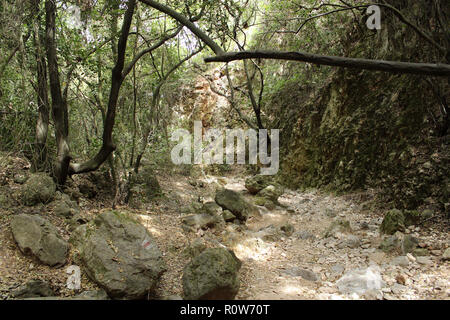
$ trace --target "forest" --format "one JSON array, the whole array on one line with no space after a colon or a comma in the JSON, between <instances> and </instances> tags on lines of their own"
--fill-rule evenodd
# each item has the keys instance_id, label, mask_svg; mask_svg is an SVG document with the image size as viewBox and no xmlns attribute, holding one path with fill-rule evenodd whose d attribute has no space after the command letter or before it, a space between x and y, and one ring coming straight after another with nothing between
<instances>
[{"instance_id":1,"label":"forest","mask_svg":"<svg viewBox=\"0 0 450 320\"><path fill-rule=\"evenodd\" d=\"M450 2L443 0L282 0L0 0L0 247L0 300L450 300L450 106Z\"/></svg>"}]
</instances>

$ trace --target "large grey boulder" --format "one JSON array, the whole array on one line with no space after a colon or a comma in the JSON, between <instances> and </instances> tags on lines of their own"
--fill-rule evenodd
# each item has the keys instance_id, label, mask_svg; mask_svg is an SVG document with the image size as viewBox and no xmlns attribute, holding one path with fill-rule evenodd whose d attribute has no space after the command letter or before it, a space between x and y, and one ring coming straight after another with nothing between
<instances>
[{"instance_id":1,"label":"large grey boulder","mask_svg":"<svg viewBox=\"0 0 450 320\"><path fill-rule=\"evenodd\" d=\"M110 297L116 299L138 299L145 298L149 292L155 288L160 277L166 269L161 253L155 241L146 228L136 221L127 212L107 211L100 214L92 221L77 228L72 236L71 241L78 252L77 260L83 267L89 277L107 292Z\"/></svg>"},{"instance_id":2,"label":"large grey boulder","mask_svg":"<svg viewBox=\"0 0 450 320\"><path fill-rule=\"evenodd\" d=\"M224 210L228 210L234 214L237 219L244 221L253 214L257 215L259 213L258 209L254 206L250 204L238 193L232 190L226 189L222 189L217 192L215 198L216 203L221 206Z\"/></svg>"},{"instance_id":3,"label":"large grey boulder","mask_svg":"<svg viewBox=\"0 0 450 320\"><path fill-rule=\"evenodd\" d=\"M47 220L39 216L21 214L11 219L11 227L13 236L18 245L20 250L25 254L30 254L36 257L41 262L50 266L62 266L66 261L66 257L69 247L67 242L61 238L56 228Z\"/></svg>"},{"instance_id":4,"label":"large grey boulder","mask_svg":"<svg viewBox=\"0 0 450 320\"><path fill-rule=\"evenodd\" d=\"M20 192L20 196L22 203L28 206L32 206L41 203L49 203L54 199L56 191L56 186L52 178L47 175L43 173L36 173L31 175L27 181L22 186Z\"/></svg>"},{"instance_id":5,"label":"large grey boulder","mask_svg":"<svg viewBox=\"0 0 450 320\"><path fill-rule=\"evenodd\" d=\"M225 300L234 299L239 290L240 282L238 272L241 266L241 263L234 253L224 248L211 248L205 250L191 261L185 268L183 274L183 286L184 298L188 300L216 300L220 299Z\"/></svg>"}]
</instances>

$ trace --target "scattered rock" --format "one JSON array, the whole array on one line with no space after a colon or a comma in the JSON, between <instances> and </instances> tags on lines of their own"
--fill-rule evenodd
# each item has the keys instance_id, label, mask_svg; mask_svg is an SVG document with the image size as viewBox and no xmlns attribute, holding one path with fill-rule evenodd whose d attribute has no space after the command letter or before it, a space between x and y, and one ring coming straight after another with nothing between
<instances>
[{"instance_id":1,"label":"scattered rock","mask_svg":"<svg viewBox=\"0 0 450 320\"><path fill-rule=\"evenodd\" d=\"M78 227L72 235L71 241L78 252L76 259L84 268L89 277L107 292L111 298L122 299L138 299L145 298L155 287L161 275L166 269L161 253L156 243L145 227L138 223L127 212L105 211L97 216L94 220L87 224Z\"/></svg>"},{"instance_id":2,"label":"scattered rock","mask_svg":"<svg viewBox=\"0 0 450 320\"><path fill-rule=\"evenodd\" d=\"M366 293L372 290L380 290L384 284L380 273L378 268L374 266L371 266L366 269L355 270L345 273L336 283L338 288L341 293L350 294L355 293L361 295Z\"/></svg>"},{"instance_id":3,"label":"scattered rock","mask_svg":"<svg viewBox=\"0 0 450 320\"><path fill-rule=\"evenodd\" d=\"M58 200L54 202L54 207L53 211L56 215L61 216L65 218L72 218L72 217L80 212L79 208L76 202L72 201L67 195L63 195L61 200Z\"/></svg>"},{"instance_id":4,"label":"scattered rock","mask_svg":"<svg viewBox=\"0 0 450 320\"><path fill-rule=\"evenodd\" d=\"M299 268L297 267L293 267L295 268L290 268L283 271L283 273L296 277L300 277L306 280L315 282L319 280L319 278L313 271L306 269Z\"/></svg>"},{"instance_id":5,"label":"scattered rock","mask_svg":"<svg viewBox=\"0 0 450 320\"><path fill-rule=\"evenodd\" d=\"M402 231L402 233L405 229L405 217L401 211L397 209L392 209L385 214L384 218L380 227L380 230L382 233L391 235L395 233L397 231Z\"/></svg>"},{"instance_id":6,"label":"scattered rock","mask_svg":"<svg viewBox=\"0 0 450 320\"><path fill-rule=\"evenodd\" d=\"M21 298L21 299L25 298L40 297L49 297L55 295L48 283L38 279L28 281L28 282L16 289L11 291L11 295L16 298Z\"/></svg>"},{"instance_id":7,"label":"scattered rock","mask_svg":"<svg viewBox=\"0 0 450 320\"><path fill-rule=\"evenodd\" d=\"M337 232L344 233L350 233L352 230L351 226L349 221L340 218L336 218L330 225L326 231L324 237L330 237L335 236Z\"/></svg>"},{"instance_id":8,"label":"scattered rock","mask_svg":"<svg viewBox=\"0 0 450 320\"><path fill-rule=\"evenodd\" d=\"M416 257L417 264L418 263L422 265L431 265L433 264L433 260L428 256L420 256Z\"/></svg>"},{"instance_id":9,"label":"scattered rock","mask_svg":"<svg viewBox=\"0 0 450 320\"><path fill-rule=\"evenodd\" d=\"M52 178L47 175L43 173L37 173L30 175L29 179L22 185L20 192L20 196L23 203L28 206L32 206L41 203L45 204L50 202L54 199L56 191L56 186Z\"/></svg>"},{"instance_id":10,"label":"scattered rock","mask_svg":"<svg viewBox=\"0 0 450 320\"><path fill-rule=\"evenodd\" d=\"M397 235L393 235L391 236L385 237L382 241L379 246L379 249L386 253L398 251L400 251L401 245L401 241Z\"/></svg>"},{"instance_id":11,"label":"scattered rock","mask_svg":"<svg viewBox=\"0 0 450 320\"><path fill-rule=\"evenodd\" d=\"M69 248L68 243L61 238L56 228L48 221L42 217L23 214L21 214L14 217L11 221L11 227L13 236L23 254L31 254L36 257L41 262L50 266L62 266L66 261L66 256Z\"/></svg>"},{"instance_id":12,"label":"scattered rock","mask_svg":"<svg viewBox=\"0 0 450 320\"><path fill-rule=\"evenodd\" d=\"M266 187L259 192L258 195L259 196L266 199L271 201L274 203L278 203L278 199L283 193L284 192L281 187L272 185L270 185Z\"/></svg>"},{"instance_id":13,"label":"scattered rock","mask_svg":"<svg viewBox=\"0 0 450 320\"><path fill-rule=\"evenodd\" d=\"M313 234L308 231L304 230L302 231L297 231L295 234L296 237L303 240L312 239L316 238L315 237Z\"/></svg>"},{"instance_id":14,"label":"scattered rock","mask_svg":"<svg viewBox=\"0 0 450 320\"><path fill-rule=\"evenodd\" d=\"M447 248L444 252L442 256L442 259L445 261L450 260L450 248Z\"/></svg>"},{"instance_id":15,"label":"scattered rock","mask_svg":"<svg viewBox=\"0 0 450 320\"><path fill-rule=\"evenodd\" d=\"M201 214L189 215L182 218L182 223L186 225L195 229L207 229L208 227L212 227L215 225L216 221L215 217L212 216L208 214L204 213L205 214Z\"/></svg>"},{"instance_id":16,"label":"scattered rock","mask_svg":"<svg viewBox=\"0 0 450 320\"><path fill-rule=\"evenodd\" d=\"M238 272L242 264L232 251L221 248L205 249L201 254L197 256L184 268L183 277L183 288L184 298L188 300L229 300L234 298L238 292L240 284Z\"/></svg>"},{"instance_id":17,"label":"scattered rock","mask_svg":"<svg viewBox=\"0 0 450 320\"><path fill-rule=\"evenodd\" d=\"M286 223L280 227L281 232L283 232L286 236L290 237L294 232L295 230L293 225L289 223Z\"/></svg>"},{"instance_id":18,"label":"scattered rock","mask_svg":"<svg viewBox=\"0 0 450 320\"><path fill-rule=\"evenodd\" d=\"M401 245L403 254L410 253L411 253L417 248L419 241L418 239L411 235L405 235L402 241L402 243Z\"/></svg>"},{"instance_id":19,"label":"scattered rock","mask_svg":"<svg viewBox=\"0 0 450 320\"><path fill-rule=\"evenodd\" d=\"M342 248L346 247L351 248L357 248L360 246L361 242L358 236L352 235L348 235L343 242L341 242L338 246L338 248Z\"/></svg>"},{"instance_id":20,"label":"scattered rock","mask_svg":"<svg viewBox=\"0 0 450 320\"><path fill-rule=\"evenodd\" d=\"M255 176L247 178L245 181L245 186L248 191L252 194L256 194L263 189L269 185L270 185L271 179L269 176L265 175L255 175Z\"/></svg>"},{"instance_id":21,"label":"scattered rock","mask_svg":"<svg viewBox=\"0 0 450 320\"><path fill-rule=\"evenodd\" d=\"M226 189L222 189L217 192L215 198L216 203L221 206L224 210L228 210L232 212L239 220L245 221L250 215L255 214L259 214L258 209L254 206L246 202L244 198L238 193L232 190Z\"/></svg>"},{"instance_id":22,"label":"scattered rock","mask_svg":"<svg viewBox=\"0 0 450 320\"><path fill-rule=\"evenodd\" d=\"M85 291L73 297L73 300L109 300L109 298L107 294L104 290L100 289L101 290L91 290Z\"/></svg>"},{"instance_id":23,"label":"scattered rock","mask_svg":"<svg viewBox=\"0 0 450 320\"><path fill-rule=\"evenodd\" d=\"M394 258L391 263L393 265L399 266L406 267L409 265L409 259L405 256L398 256Z\"/></svg>"},{"instance_id":24,"label":"scattered rock","mask_svg":"<svg viewBox=\"0 0 450 320\"><path fill-rule=\"evenodd\" d=\"M224 221L229 222L230 222L237 218L236 217L231 211L227 210L223 210L222 215L222 216L224 220Z\"/></svg>"}]
</instances>

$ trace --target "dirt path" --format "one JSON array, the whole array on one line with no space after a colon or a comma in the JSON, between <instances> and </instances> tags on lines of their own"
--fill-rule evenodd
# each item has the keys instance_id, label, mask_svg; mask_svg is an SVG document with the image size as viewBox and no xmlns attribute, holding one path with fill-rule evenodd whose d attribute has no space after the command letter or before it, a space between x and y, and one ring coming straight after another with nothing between
<instances>
[{"instance_id":1,"label":"dirt path","mask_svg":"<svg viewBox=\"0 0 450 320\"><path fill-rule=\"evenodd\" d=\"M407 299L450 299L450 264L439 259L443 251L450 243L447 235L436 231L417 228L408 231L421 240L420 246L436 249L429 252L430 256L400 266L395 262L396 255L388 255L378 249L381 238L378 230L382 219L381 215L364 213L360 206L348 196L334 196L321 193L317 191L301 192L287 190L279 200L281 205L272 211L260 206L261 216L249 219L245 225L227 224L225 230L208 230L193 234L187 234L180 231L180 219L173 221L174 230L178 229L178 243L191 243L197 238L203 239L208 246L224 245L234 250L236 254L243 262L241 273L242 284L237 299ZM188 205L189 201L196 201L199 194L202 201L212 200L215 188L218 185L240 192L251 202L253 197L244 189L244 179L208 177L203 180L204 188L190 186L187 179L176 179L175 187L169 178L163 184L184 199L177 203L178 208ZM382 290L378 292L369 292L363 296L340 293L336 283L346 272L369 267L376 266L384 283ZM179 266L166 274L165 279L178 279L178 282L171 281L171 294L181 294L181 282L182 268L189 259L180 259L180 248L172 250L172 256ZM335 219L349 220L352 230L349 234L338 233L331 237L326 238L322 237L327 229ZM291 224L294 229L293 235L280 233L280 226ZM168 210L180 211L173 207Z\"/></svg>"}]
</instances>

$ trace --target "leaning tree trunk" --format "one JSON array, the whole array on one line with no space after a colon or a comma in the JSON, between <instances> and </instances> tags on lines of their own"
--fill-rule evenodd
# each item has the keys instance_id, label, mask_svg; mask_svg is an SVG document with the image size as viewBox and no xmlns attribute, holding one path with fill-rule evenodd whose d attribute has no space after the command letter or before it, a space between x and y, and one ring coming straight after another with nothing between
<instances>
[{"instance_id":1,"label":"leaning tree trunk","mask_svg":"<svg viewBox=\"0 0 450 320\"><path fill-rule=\"evenodd\" d=\"M55 31L56 7L55 2L51 0L47 0L45 4L46 14L46 48L48 68L50 83L50 88L52 100L52 115L54 123L57 147L57 158L55 162L54 173L56 181L59 185L63 185L67 178L70 160L71 158L69 154L70 152L68 141L68 117L67 104L62 95L58 69L56 48L55 39Z\"/></svg>"}]
</instances>

